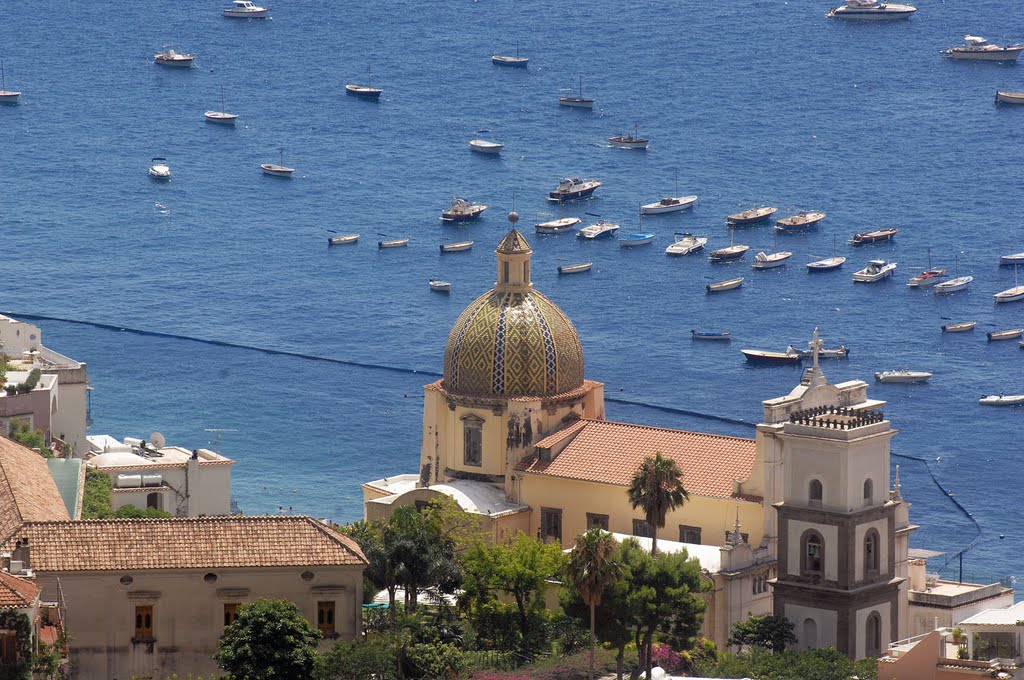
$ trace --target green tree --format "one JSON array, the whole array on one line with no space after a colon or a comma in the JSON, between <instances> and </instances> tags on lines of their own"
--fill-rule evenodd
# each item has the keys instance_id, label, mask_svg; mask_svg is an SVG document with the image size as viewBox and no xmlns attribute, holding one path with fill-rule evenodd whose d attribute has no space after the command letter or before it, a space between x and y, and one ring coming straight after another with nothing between
<instances>
[{"instance_id":1,"label":"green tree","mask_svg":"<svg viewBox=\"0 0 1024 680\"><path fill-rule=\"evenodd\" d=\"M634 474L627 492L632 508L643 510L647 523L652 527L652 556L657 552L656 542L658 529L664 528L668 512L680 507L690 498L682 483L682 473L675 461L657 452L655 456L646 457Z\"/></svg>"},{"instance_id":2,"label":"green tree","mask_svg":"<svg viewBox=\"0 0 1024 680\"><path fill-rule=\"evenodd\" d=\"M617 558L618 554L618 544L610 534L598 528L593 528L577 536L567 567L568 578L590 611L590 680L594 678L594 655L596 646L595 619L596 608L601 602L604 591L610 583L620 577L621 571Z\"/></svg>"},{"instance_id":3,"label":"green tree","mask_svg":"<svg viewBox=\"0 0 1024 680\"><path fill-rule=\"evenodd\" d=\"M509 543L500 545L486 545L481 541L463 558L466 577L464 585L464 603L470 611L484 609L494 601L497 593L505 593L514 600L516 609L521 644L527 644L531 636L531 616L542 608L548 580L559 576L563 571L566 560L559 544L546 544L523 533L518 533Z\"/></svg>"},{"instance_id":4,"label":"green tree","mask_svg":"<svg viewBox=\"0 0 1024 680\"><path fill-rule=\"evenodd\" d=\"M739 646L759 646L774 652L781 652L790 644L797 642L793 623L784 617L778 617L771 615L751 616L744 621L736 622L732 627L728 644Z\"/></svg>"},{"instance_id":5,"label":"green tree","mask_svg":"<svg viewBox=\"0 0 1024 680\"><path fill-rule=\"evenodd\" d=\"M214 657L218 664L235 680L288 680L311 677L317 657L316 648L320 635L302 615L295 604L280 599L260 599L239 607L237 619L225 631Z\"/></svg>"},{"instance_id":6,"label":"green tree","mask_svg":"<svg viewBox=\"0 0 1024 680\"><path fill-rule=\"evenodd\" d=\"M633 639L633 613L628 599L633 577L632 570L635 565L633 561L624 559L620 550L616 556L619 569L618 578L611 580L604 585L599 604L595 608L596 619L595 634L600 641L611 646L616 652L616 668L618 680L623 680L626 648ZM567 614L581 621L585 621L589 617L590 608L573 582L569 580L562 595L562 605ZM650 560L649 554L641 550L637 553Z\"/></svg>"},{"instance_id":7,"label":"green tree","mask_svg":"<svg viewBox=\"0 0 1024 680\"><path fill-rule=\"evenodd\" d=\"M398 665L394 646L390 641L375 638L364 641L339 641L328 651L322 655L318 661L315 677L319 680L365 680L369 672L376 673L378 680L399 680Z\"/></svg>"}]
</instances>

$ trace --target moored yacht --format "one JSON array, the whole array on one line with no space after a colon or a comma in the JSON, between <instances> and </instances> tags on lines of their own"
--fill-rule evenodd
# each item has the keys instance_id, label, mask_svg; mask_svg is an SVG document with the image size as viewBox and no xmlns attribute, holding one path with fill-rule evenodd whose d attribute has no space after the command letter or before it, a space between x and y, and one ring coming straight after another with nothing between
<instances>
[{"instance_id":1,"label":"moored yacht","mask_svg":"<svg viewBox=\"0 0 1024 680\"><path fill-rule=\"evenodd\" d=\"M1024 45L1016 45L1000 46L989 43L985 38L978 36L964 35L965 44L942 51L943 55L951 57L956 60L974 60L1003 62L1016 61L1024 49Z\"/></svg>"},{"instance_id":2,"label":"moored yacht","mask_svg":"<svg viewBox=\"0 0 1024 680\"><path fill-rule=\"evenodd\" d=\"M148 172L149 176L159 180L169 180L171 177L171 171L167 159L162 157L153 157Z\"/></svg>"},{"instance_id":3,"label":"moored yacht","mask_svg":"<svg viewBox=\"0 0 1024 680\"><path fill-rule=\"evenodd\" d=\"M876 282L889 277L897 267L897 263L890 263L884 260L879 259L870 261L867 267L854 273L852 278L854 282Z\"/></svg>"},{"instance_id":4,"label":"moored yacht","mask_svg":"<svg viewBox=\"0 0 1024 680\"><path fill-rule=\"evenodd\" d=\"M459 222L472 220L477 218L489 207L482 204L477 204L463 198L457 197L453 197L448 210L443 211L441 219L447 222Z\"/></svg>"},{"instance_id":5,"label":"moored yacht","mask_svg":"<svg viewBox=\"0 0 1024 680\"><path fill-rule=\"evenodd\" d=\"M666 248L665 253L672 255L687 255L703 249L708 241L708 237L704 236L696 236L688 232L675 235L676 239L673 243Z\"/></svg>"},{"instance_id":6,"label":"moored yacht","mask_svg":"<svg viewBox=\"0 0 1024 680\"><path fill-rule=\"evenodd\" d=\"M251 0L233 0L233 7L223 9L223 16L231 18L267 18L270 9L256 6Z\"/></svg>"},{"instance_id":7,"label":"moored yacht","mask_svg":"<svg viewBox=\"0 0 1024 680\"><path fill-rule=\"evenodd\" d=\"M611 147L629 149L647 149L649 141L648 139L639 137L637 131L637 127L635 124L633 134L621 135L607 138Z\"/></svg>"},{"instance_id":8,"label":"moored yacht","mask_svg":"<svg viewBox=\"0 0 1024 680\"><path fill-rule=\"evenodd\" d=\"M577 236L588 239L593 239L609 237L620 228L620 224L609 223L600 219L594 224L586 226L577 232Z\"/></svg>"},{"instance_id":9,"label":"moored yacht","mask_svg":"<svg viewBox=\"0 0 1024 680\"><path fill-rule=\"evenodd\" d=\"M154 54L154 61L156 64L175 67L189 68L193 65L194 57L190 54L181 54L172 49L168 49L166 52Z\"/></svg>"},{"instance_id":10,"label":"moored yacht","mask_svg":"<svg viewBox=\"0 0 1024 680\"><path fill-rule=\"evenodd\" d=\"M844 5L831 9L826 16L836 18L860 20L891 20L904 19L916 12L917 8L909 5L883 2L879 0L846 0Z\"/></svg>"},{"instance_id":11,"label":"moored yacht","mask_svg":"<svg viewBox=\"0 0 1024 680\"><path fill-rule=\"evenodd\" d=\"M573 177L562 179L554 190L548 193L548 200L557 201L571 200L588 197L598 188L603 184L599 181Z\"/></svg>"}]
</instances>

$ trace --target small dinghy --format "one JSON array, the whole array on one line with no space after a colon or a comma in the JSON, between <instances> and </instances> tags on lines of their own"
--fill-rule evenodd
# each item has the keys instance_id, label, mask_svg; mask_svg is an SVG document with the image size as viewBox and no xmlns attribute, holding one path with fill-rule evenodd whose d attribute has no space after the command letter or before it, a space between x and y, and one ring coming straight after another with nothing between
<instances>
[{"instance_id":1,"label":"small dinghy","mask_svg":"<svg viewBox=\"0 0 1024 680\"><path fill-rule=\"evenodd\" d=\"M162 157L153 157L148 172L149 176L158 180L169 180L171 177L171 171L167 159Z\"/></svg>"},{"instance_id":2,"label":"small dinghy","mask_svg":"<svg viewBox=\"0 0 1024 680\"><path fill-rule=\"evenodd\" d=\"M385 240L378 241L378 248L382 249L404 247L408 245L409 240L408 238L399 239Z\"/></svg>"},{"instance_id":3,"label":"small dinghy","mask_svg":"<svg viewBox=\"0 0 1024 680\"><path fill-rule=\"evenodd\" d=\"M439 247L441 253L461 252L469 250L473 245L475 241L462 241L464 242L459 242L447 244L441 244Z\"/></svg>"},{"instance_id":4,"label":"small dinghy","mask_svg":"<svg viewBox=\"0 0 1024 680\"><path fill-rule=\"evenodd\" d=\"M932 377L933 373L922 371L912 371L905 368L900 370L878 372L874 373L876 381L884 383L901 383L910 384L927 382Z\"/></svg>"},{"instance_id":5,"label":"small dinghy","mask_svg":"<svg viewBox=\"0 0 1024 680\"><path fill-rule=\"evenodd\" d=\"M1024 332L1024 328L1019 328L1002 331L992 332L987 333L987 339L990 341L994 341L1009 340L1019 338Z\"/></svg>"},{"instance_id":6,"label":"small dinghy","mask_svg":"<svg viewBox=\"0 0 1024 680\"><path fill-rule=\"evenodd\" d=\"M817 225L821 220L825 219L826 214L822 212L805 212L801 211L795 215L777 220L775 227L776 231L787 233L805 231Z\"/></svg>"},{"instance_id":7,"label":"small dinghy","mask_svg":"<svg viewBox=\"0 0 1024 680\"><path fill-rule=\"evenodd\" d=\"M740 287L744 281L744 277L739 277L737 278L715 283L709 284L705 287L708 293L720 292L734 289Z\"/></svg>"},{"instance_id":8,"label":"small dinghy","mask_svg":"<svg viewBox=\"0 0 1024 680\"><path fill-rule=\"evenodd\" d=\"M699 332L695 330L691 330L691 336L693 340L708 341L731 341L731 336L729 332L725 331L718 333L707 333Z\"/></svg>"},{"instance_id":9,"label":"small dinghy","mask_svg":"<svg viewBox=\"0 0 1024 680\"><path fill-rule=\"evenodd\" d=\"M943 325L941 328L942 332L947 332L951 333L972 331L975 327L977 322L971 321L973 322L964 322L953 324Z\"/></svg>"},{"instance_id":10,"label":"small dinghy","mask_svg":"<svg viewBox=\"0 0 1024 680\"><path fill-rule=\"evenodd\" d=\"M431 279L429 282L429 286L432 291L446 293L450 292L451 288L451 283L446 281Z\"/></svg>"},{"instance_id":11,"label":"small dinghy","mask_svg":"<svg viewBox=\"0 0 1024 680\"><path fill-rule=\"evenodd\" d=\"M652 242L656 234L645 232L629 234L618 239L619 247L633 247L648 244Z\"/></svg>"},{"instance_id":12,"label":"small dinghy","mask_svg":"<svg viewBox=\"0 0 1024 680\"><path fill-rule=\"evenodd\" d=\"M593 263L591 262L561 266L558 267L558 274L571 274L587 272L591 270Z\"/></svg>"},{"instance_id":13,"label":"small dinghy","mask_svg":"<svg viewBox=\"0 0 1024 680\"><path fill-rule=\"evenodd\" d=\"M359 234L349 234L345 235L340 235L328 237L328 241L329 245L338 245L349 244L357 242L360 236Z\"/></svg>"},{"instance_id":14,"label":"small dinghy","mask_svg":"<svg viewBox=\"0 0 1024 680\"><path fill-rule=\"evenodd\" d=\"M861 245L882 242L890 240L898 233L898 229L894 228L890 228L855 234L850 240L850 244L855 245Z\"/></svg>"},{"instance_id":15,"label":"small dinghy","mask_svg":"<svg viewBox=\"0 0 1024 680\"><path fill-rule=\"evenodd\" d=\"M748 363L757 364L798 364L802 361L803 357L798 354L787 352L779 352L760 350L742 349L741 352L745 357Z\"/></svg>"},{"instance_id":16,"label":"small dinghy","mask_svg":"<svg viewBox=\"0 0 1024 680\"><path fill-rule=\"evenodd\" d=\"M494 155L500 153L505 144L481 139L473 139L468 143L471 150L478 153Z\"/></svg>"},{"instance_id":17,"label":"small dinghy","mask_svg":"<svg viewBox=\"0 0 1024 680\"><path fill-rule=\"evenodd\" d=\"M979 404L985 405L1002 406L1016 406L1024 404L1024 395L983 395L979 400Z\"/></svg>"},{"instance_id":18,"label":"small dinghy","mask_svg":"<svg viewBox=\"0 0 1024 680\"><path fill-rule=\"evenodd\" d=\"M1013 92L997 91L995 102L1000 103L1018 105L1024 105L1024 92Z\"/></svg>"},{"instance_id":19,"label":"small dinghy","mask_svg":"<svg viewBox=\"0 0 1024 680\"><path fill-rule=\"evenodd\" d=\"M777 212L778 208L769 206L763 206L750 209L727 216L727 224L734 226L745 226L759 223L768 219Z\"/></svg>"},{"instance_id":20,"label":"small dinghy","mask_svg":"<svg viewBox=\"0 0 1024 680\"><path fill-rule=\"evenodd\" d=\"M571 230L583 221L579 218L573 217L567 217L535 224L535 229L537 233L545 234L546 233L559 233Z\"/></svg>"}]
</instances>

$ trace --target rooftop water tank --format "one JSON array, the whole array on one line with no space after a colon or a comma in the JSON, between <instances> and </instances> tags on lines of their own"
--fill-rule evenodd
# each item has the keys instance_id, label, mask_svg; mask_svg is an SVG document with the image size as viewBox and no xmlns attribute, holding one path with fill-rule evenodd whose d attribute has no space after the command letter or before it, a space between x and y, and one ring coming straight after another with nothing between
<instances>
[{"instance_id":1,"label":"rooftop water tank","mask_svg":"<svg viewBox=\"0 0 1024 680\"><path fill-rule=\"evenodd\" d=\"M162 483L162 475L158 474L142 474L142 485L147 487L156 486L160 486Z\"/></svg>"},{"instance_id":2,"label":"rooftop water tank","mask_svg":"<svg viewBox=\"0 0 1024 680\"><path fill-rule=\"evenodd\" d=\"M137 488L143 486L143 476L140 474L119 474L117 477L117 488Z\"/></svg>"}]
</instances>

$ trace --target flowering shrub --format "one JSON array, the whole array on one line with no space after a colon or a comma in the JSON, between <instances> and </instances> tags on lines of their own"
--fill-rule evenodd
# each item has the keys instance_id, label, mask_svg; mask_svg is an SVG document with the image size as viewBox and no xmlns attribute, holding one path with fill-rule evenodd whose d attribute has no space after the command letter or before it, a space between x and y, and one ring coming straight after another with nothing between
<instances>
[{"instance_id":1,"label":"flowering shrub","mask_svg":"<svg viewBox=\"0 0 1024 680\"><path fill-rule=\"evenodd\" d=\"M652 658L653 664L669 671L675 670L681 667L683 658L666 644L654 644L652 647Z\"/></svg>"}]
</instances>

